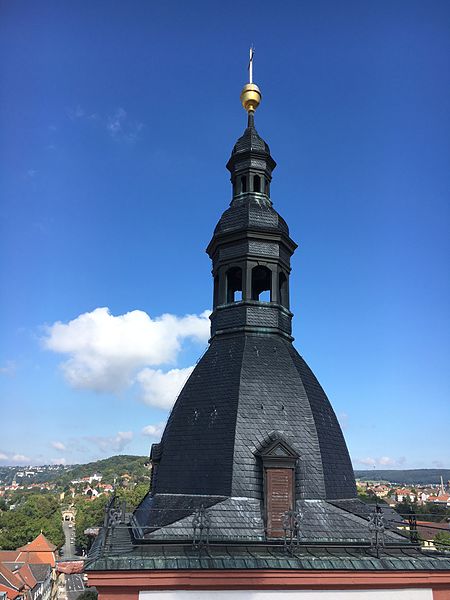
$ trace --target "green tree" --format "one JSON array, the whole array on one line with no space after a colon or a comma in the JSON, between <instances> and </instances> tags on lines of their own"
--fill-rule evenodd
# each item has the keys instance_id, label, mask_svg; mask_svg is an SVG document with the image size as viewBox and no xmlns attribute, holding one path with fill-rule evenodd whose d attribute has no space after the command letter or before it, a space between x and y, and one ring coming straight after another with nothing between
<instances>
[{"instance_id":1,"label":"green tree","mask_svg":"<svg viewBox=\"0 0 450 600\"><path fill-rule=\"evenodd\" d=\"M84 591L78 596L77 595L77 600L97 600L98 596L98 592L97 592L93 590L88 590L88 589Z\"/></svg>"},{"instance_id":2,"label":"green tree","mask_svg":"<svg viewBox=\"0 0 450 600\"><path fill-rule=\"evenodd\" d=\"M138 506L145 496L149 490L149 486L148 482L144 483L137 483L134 487L130 488L119 488L117 491L117 495L120 500L125 500L126 504L126 508L127 512L131 512Z\"/></svg>"},{"instance_id":3,"label":"green tree","mask_svg":"<svg viewBox=\"0 0 450 600\"><path fill-rule=\"evenodd\" d=\"M102 495L92 500L83 497L76 500L76 506L75 543L79 551L83 550L86 552L88 551L93 539L85 534L85 529L99 527L103 524L106 505L109 499L108 495Z\"/></svg>"},{"instance_id":4,"label":"green tree","mask_svg":"<svg viewBox=\"0 0 450 600\"><path fill-rule=\"evenodd\" d=\"M434 538L434 543L436 547L437 550L450 552L450 532L444 531L440 531L442 532L437 533Z\"/></svg>"},{"instance_id":5,"label":"green tree","mask_svg":"<svg viewBox=\"0 0 450 600\"><path fill-rule=\"evenodd\" d=\"M58 499L52 495L30 494L23 497L14 510L0 512L0 549L15 549L29 542L42 532L50 541L58 547L64 544L64 535L62 527L62 517Z\"/></svg>"}]
</instances>

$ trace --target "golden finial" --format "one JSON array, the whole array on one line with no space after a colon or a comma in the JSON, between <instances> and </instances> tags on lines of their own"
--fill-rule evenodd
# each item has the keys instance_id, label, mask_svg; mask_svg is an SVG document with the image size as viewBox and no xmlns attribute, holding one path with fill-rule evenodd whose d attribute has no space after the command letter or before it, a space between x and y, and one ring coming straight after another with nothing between
<instances>
[{"instance_id":1,"label":"golden finial","mask_svg":"<svg viewBox=\"0 0 450 600\"><path fill-rule=\"evenodd\" d=\"M240 99L245 110L249 113L254 112L259 105L261 101L261 93L257 85L253 83L253 62L254 50L253 45L250 49L249 58L250 56L248 69L249 71L249 83L245 85L240 95Z\"/></svg>"}]
</instances>

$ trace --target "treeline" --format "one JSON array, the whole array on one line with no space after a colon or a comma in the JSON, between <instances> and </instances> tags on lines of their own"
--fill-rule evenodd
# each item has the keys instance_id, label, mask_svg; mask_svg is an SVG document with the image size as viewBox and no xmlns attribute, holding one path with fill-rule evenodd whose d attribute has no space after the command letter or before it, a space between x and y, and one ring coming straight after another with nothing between
<instances>
[{"instance_id":1,"label":"treeline","mask_svg":"<svg viewBox=\"0 0 450 600\"><path fill-rule=\"evenodd\" d=\"M0 504L0 549L5 550L14 550L26 544L42 532L56 546L62 546L64 542L64 534L62 526L62 517L58 498L49 494L27 494L17 499L17 503L13 510L9 510L5 503Z\"/></svg>"},{"instance_id":2,"label":"treeline","mask_svg":"<svg viewBox=\"0 0 450 600\"><path fill-rule=\"evenodd\" d=\"M442 475L445 484L450 478L450 469L423 469L401 470L380 470L354 470L355 477L363 481L384 481L394 483L407 485L422 484L438 484Z\"/></svg>"}]
</instances>

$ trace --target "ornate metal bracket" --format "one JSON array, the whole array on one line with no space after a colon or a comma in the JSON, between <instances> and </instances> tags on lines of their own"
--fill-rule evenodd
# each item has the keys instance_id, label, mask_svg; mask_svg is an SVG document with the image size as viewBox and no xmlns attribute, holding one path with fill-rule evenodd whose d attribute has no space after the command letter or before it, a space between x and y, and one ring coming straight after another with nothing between
<instances>
[{"instance_id":1,"label":"ornate metal bracket","mask_svg":"<svg viewBox=\"0 0 450 600\"><path fill-rule=\"evenodd\" d=\"M118 497L114 494L106 507L104 522L104 544L105 546L108 536L112 544L112 533L117 525L125 523L126 505L126 501L120 501Z\"/></svg>"},{"instance_id":2,"label":"ornate metal bracket","mask_svg":"<svg viewBox=\"0 0 450 600\"><path fill-rule=\"evenodd\" d=\"M377 559L379 556L379 550L384 547L385 543L384 537L385 527L385 523L381 507L377 504L374 509L374 511L370 514L369 519L368 528L371 535L371 548L374 548L376 551Z\"/></svg>"},{"instance_id":3,"label":"ornate metal bracket","mask_svg":"<svg viewBox=\"0 0 450 600\"><path fill-rule=\"evenodd\" d=\"M283 515L282 524L284 535L284 545L285 549L291 549L295 546L299 546L300 527L300 523L304 515L300 511L288 510Z\"/></svg>"},{"instance_id":4,"label":"ornate metal bracket","mask_svg":"<svg viewBox=\"0 0 450 600\"><path fill-rule=\"evenodd\" d=\"M209 544L209 536L211 525L211 519L210 515L204 507L203 503L194 515L192 522L193 532L193 543L194 547L199 548Z\"/></svg>"}]
</instances>

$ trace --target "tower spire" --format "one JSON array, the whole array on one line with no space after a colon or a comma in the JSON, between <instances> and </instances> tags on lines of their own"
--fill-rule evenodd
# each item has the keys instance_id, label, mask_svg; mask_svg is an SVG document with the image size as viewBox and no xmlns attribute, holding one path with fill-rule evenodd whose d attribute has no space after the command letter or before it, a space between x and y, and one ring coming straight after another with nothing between
<instances>
[{"instance_id":1,"label":"tower spire","mask_svg":"<svg viewBox=\"0 0 450 600\"><path fill-rule=\"evenodd\" d=\"M253 44L250 48L249 53L249 64L248 68L249 72L249 83L252 84L253 82L253 63L254 49Z\"/></svg>"},{"instance_id":2,"label":"tower spire","mask_svg":"<svg viewBox=\"0 0 450 600\"><path fill-rule=\"evenodd\" d=\"M259 105L262 97L259 87L253 82L253 70L254 48L252 45L249 51L249 63L248 67L249 77L249 83L246 84L242 90L240 97L241 102L249 117L248 121L248 126L253 126L253 116L254 112Z\"/></svg>"}]
</instances>

